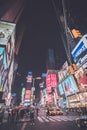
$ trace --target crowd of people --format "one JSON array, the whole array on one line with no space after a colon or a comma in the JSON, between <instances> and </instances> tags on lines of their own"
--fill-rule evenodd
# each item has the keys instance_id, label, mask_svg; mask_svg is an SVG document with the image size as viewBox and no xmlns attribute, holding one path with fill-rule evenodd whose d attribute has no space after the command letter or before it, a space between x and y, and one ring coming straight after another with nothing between
<instances>
[{"instance_id":1,"label":"crowd of people","mask_svg":"<svg viewBox=\"0 0 87 130\"><path fill-rule=\"evenodd\" d=\"M26 107L22 106L14 106L12 107L6 108L4 109L0 108L0 123L3 123L3 119L6 118L7 118L8 123L12 124L15 123L22 121L23 118L26 122L26 119L28 119L28 120L30 124L30 125L34 125L35 123L35 117L36 119L39 115L40 108L37 106L24 106ZM46 118L50 117L49 116L49 108L47 108L45 112L46 114Z\"/></svg>"},{"instance_id":2,"label":"crowd of people","mask_svg":"<svg viewBox=\"0 0 87 130\"><path fill-rule=\"evenodd\" d=\"M36 106L37 107L33 106L15 106L11 107L2 109L4 108L0 108L0 124L3 123L3 119L6 118L8 119L6 120L10 123L14 123L20 121L20 120L25 118L26 116L29 120L31 125L34 125L34 120L35 116L38 117L39 112L39 108Z\"/></svg>"}]
</instances>

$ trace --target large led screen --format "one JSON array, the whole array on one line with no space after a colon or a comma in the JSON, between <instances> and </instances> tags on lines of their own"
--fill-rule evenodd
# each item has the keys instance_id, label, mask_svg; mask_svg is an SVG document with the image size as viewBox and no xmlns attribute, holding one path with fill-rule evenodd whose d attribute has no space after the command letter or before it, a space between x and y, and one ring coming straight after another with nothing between
<instances>
[{"instance_id":1,"label":"large led screen","mask_svg":"<svg viewBox=\"0 0 87 130\"><path fill-rule=\"evenodd\" d=\"M86 60L87 62L87 34L83 36L74 49L71 53L75 63L79 65L85 62Z\"/></svg>"},{"instance_id":2,"label":"large led screen","mask_svg":"<svg viewBox=\"0 0 87 130\"><path fill-rule=\"evenodd\" d=\"M46 87L56 87L57 85L57 79L56 74L48 74L46 78Z\"/></svg>"},{"instance_id":3,"label":"large led screen","mask_svg":"<svg viewBox=\"0 0 87 130\"><path fill-rule=\"evenodd\" d=\"M63 89L66 97L67 96L77 93L75 92L78 92L78 89L75 81L73 77L74 76L70 76L66 78L62 83Z\"/></svg>"},{"instance_id":4,"label":"large led screen","mask_svg":"<svg viewBox=\"0 0 87 130\"><path fill-rule=\"evenodd\" d=\"M87 76L84 72L82 67L78 68L80 69L75 73L76 80L77 79L78 86L80 93L82 91L86 91L87 89Z\"/></svg>"},{"instance_id":5,"label":"large led screen","mask_svg":"<svg viewBox=\"0 0 87 130\"><path fill-rule=\"evenodd\" d=\"M62 83L58 85L58 89L59 93L60 96L64 95L64 92Z\"/></svg>"},{"instance_id":6,"label":"large led screen","mask_svg":"<svg viewBox=\"0 0 87 130\"><path fill-rule=\"evenodd\" d=\"M7 61L6 56L6 52L4 47L0 47L0 68L2 63L4 66L4 71L7 67L7 63L6 59Z\"/></svg>"}]
</instances>

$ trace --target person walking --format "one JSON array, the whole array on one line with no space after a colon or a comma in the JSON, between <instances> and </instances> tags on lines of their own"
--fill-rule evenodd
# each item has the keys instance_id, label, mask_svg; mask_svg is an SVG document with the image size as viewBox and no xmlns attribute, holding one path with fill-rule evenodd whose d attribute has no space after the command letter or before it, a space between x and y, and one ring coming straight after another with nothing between
<instances>
[{"instance_id":1,"label":"person walking","mask_svg":"<svg viewBox=\"0 0 87 130\"><path fill-rule=\"evenodd\" d=\"M46 113L46 118L49 118L49 108L47 108Z\"/></svg>"},{"instance_id":2,"label":"person walking","mask_svg":"<svg viewBox=\"0 0 87 130\"><path fill-rule=\"evenodd\" d=\"M36 115L38 118L39 109L40 108L36 107Z\"/></svg>"},{"instance_id":3,"label":"person walking","mask_svg":"<svg viewBox=\"0 0 87 130\"><path fill-rule=\"evenodd\" d=\"M34 112L35 114L34 108L30 108L30 125L34 125L35 124L34 117Z\"/></svg>"}]
</instances>

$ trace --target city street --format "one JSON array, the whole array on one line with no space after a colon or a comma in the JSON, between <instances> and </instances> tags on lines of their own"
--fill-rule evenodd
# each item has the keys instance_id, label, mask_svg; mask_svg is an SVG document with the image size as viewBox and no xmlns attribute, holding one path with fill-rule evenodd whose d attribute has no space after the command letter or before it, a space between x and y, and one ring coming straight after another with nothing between
<instances>
[{"instance_id":1,"label":"city street","mask_svg":"<svg viewBox=\"0 0 87 130\"><path fill-rule=\"evenodd\" d=\"M48 118L46 118L44 109L42 112L41 110L38 117L35 116L35 124L33 125L31 125L29 119L25 119L21 120L21 122L14 123L10 123L10 124L6 122L5 122L0 126L0 130L28 130L30 129L35 130L39 130L37 129L42 130L49 130L47 129L54 130L79 130L81 129L77 127L75 123L75 119L79 116L71 115L67 115L67 116L64 114L65 115L51 116ZM82 128L85 130L86 130L86 128Z\"/></svg>"}]
</instances>

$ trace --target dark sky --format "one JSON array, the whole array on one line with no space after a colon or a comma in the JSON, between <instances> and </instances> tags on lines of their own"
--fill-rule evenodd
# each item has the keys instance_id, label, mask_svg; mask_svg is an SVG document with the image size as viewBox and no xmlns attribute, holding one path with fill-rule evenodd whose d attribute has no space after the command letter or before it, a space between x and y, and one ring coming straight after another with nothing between
<instances>
[{"instance_id":1,"label":"dark sky","mask_svg":"<svg viewBox=\"0 0 87 130\"><path fill-rule=\"evenodd\" d=\"M42 72L46 71L46 53L48 48L54 48L52 47L56 45L54 44L58 44L59 35L57 25L57 21L56 17L52 4L50 0L29 0L29 1L26 7L23 17L26 27L25 33L24 35L22 44L20 49L19 58L19 71L23 71L19 73L28 73L26 72L31 71L35 74L40 74Z\"/></svg>"},{"instance_id":2,"label":"dark sky","mask_svg":"<svg viewBox=\"0 0 87 130\"><path fill-rule=\"evenodd\" d=\"M27 80L26 79L26 78L28 71L32 71L34 76L42 75L41 74L42 72L46 72L46 55L48 48L54 48L55 45L59 46L58 47L58 52L60 61L58 62L63 62L63 59L65 55L64 50L64 48L62 42L60 38L57 19L56 16L54 9L52 5L51 0L26 0L27 2L23 15L20 21L20 22L23 21L25 25L25 32L21 46L19 53L18 60L19 66L18 71L21 75L20 77L21 83ZM74 20L74 22L72 25L73 28L77 27L77 29L81 29L84 30L83 33L83 35L85 31L87 34L87 6L87 0L82 1L78 0L65 0L69 2L68 3L67 6L69 7L68 10L71 14ZM19 92L19 93L21 92L20 88L21 90L19 79L17 76L18 81L18 85L17 83L15 83L13 91ZM63 0L54 0L56 4L57 8L59 6L61 11L62 11L61 2Z\"/></svg>"},{"instance_id":3,"label":"dark sky","mask_svg":"<svg viewBox=\"0 0 87 130\"><path fill-rule=\"evenodd\" d=\"M62 42L60 39L59 41L60 37L58 27L57 19L56 16L51 0L26 0L27 2L22 18L26 26L25 32L20 50L19 55L19 67L18 71L23 75L27 75L28 70L29 71L32 71L34 75L40 75L41 73L46 71L46 56L47 50L48 48L52 48L56 45L58 45L58 47L59 55L63 55L65 53L62 53L64 49L63 47L61 52ZM85 21L82 23L86 23L87 20L84 15L85 11L87 10L85 6L86 2L86 0L84 0L85 3L82 2L78 0L73 2L73 0L65 0L68 1L68 2L67 6L69 4L68 8L71 13L73 17L76 21L78 25L82 24L79 22ZM54 0L57 6L61 7L59 3L61 3L62 0ZM83 21L82 16L84 16L84 20ZM82 25L79 27L83 27L83 25ZM80 19L80 21L78 20L76 19Z\"/></svg>"}]
</instances>

